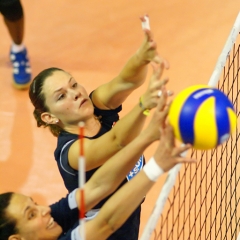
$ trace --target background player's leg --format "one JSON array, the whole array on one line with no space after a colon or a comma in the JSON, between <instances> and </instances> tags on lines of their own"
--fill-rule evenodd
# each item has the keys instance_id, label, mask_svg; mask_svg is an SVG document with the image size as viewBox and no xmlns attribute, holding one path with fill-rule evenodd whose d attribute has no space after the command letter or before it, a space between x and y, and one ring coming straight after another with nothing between
<instances>
[{"instance_id":1,"label":"background player's leg","mask_svg":"<svg viewBox=\"0 0 240 240\"><path fill-rule=\"evenodd\" d=\"M5 24L12 40L11 52L10 53L10 58L13 65L13 72L14 86L20 89L24 89L28 87L31 79L31 71L27 55L27 51L23 43L24 31L24 14L22 6L20 0L1 0L1 12L3 16Z\"/></svg>"}]
</instances>

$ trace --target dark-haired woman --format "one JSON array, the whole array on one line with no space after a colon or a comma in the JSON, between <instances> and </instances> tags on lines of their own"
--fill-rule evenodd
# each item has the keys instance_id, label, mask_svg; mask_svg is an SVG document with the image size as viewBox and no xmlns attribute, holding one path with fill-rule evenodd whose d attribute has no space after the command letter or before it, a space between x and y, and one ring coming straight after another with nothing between
<instances>
[{"instance_id":1,"label":"dark-haired woman","mask_svg":"<svg viewBox=\"0 0 240 240\"><path fill-rule=\"evenodd\" d=\"M128 61L119 75L109 82L102 85L93 91L89 96L84 87L70 74L61 69L55 68L46 69L37 75L32 82L29 91L29 95L34 108L34 114L38 126L49 127L54 136L58 138L57 146L54 154L62 177L65 185L69 192L70 192L78 187L79 128L78 123L83 120L85 124L84 137L84 150L86 162L86 181L88 181L97 169L108 159L134 139L141 131L149 111L157 105L162 88L167 83L167 79L160 80L164 68L168 67L167 63L158 56L156 49L156 45L149 30L144 30L145 34L144 40L141 46L133 56ZM132 91L142 85L146 77L148 64L151 60L156 63L147 91L140 98L140 102L136 101L136 106L125 116L119 121L119 113L122 108L122 104ZM120 239L137 240L139 231L141 206L139 206L122 227L108 239L115 240ZM135 159L136 164L119 186L123 185L141 170L144 164L144 156L142 155L139 159ZM108 198L104 198L100 203L96 205L92 211L87 213L87 216L91 218L99 211Z\"/></svg>"}]
</instances>

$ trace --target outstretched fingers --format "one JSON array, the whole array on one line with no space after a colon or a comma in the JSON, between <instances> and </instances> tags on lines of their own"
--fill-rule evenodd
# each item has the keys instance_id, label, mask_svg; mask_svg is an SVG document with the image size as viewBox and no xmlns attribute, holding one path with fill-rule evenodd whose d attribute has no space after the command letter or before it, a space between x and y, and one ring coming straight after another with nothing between
<instances>
[{"instance_id":1,"label":"outstretched fingers","mask_svg":"<svg viewBox=\"0 0 240 240\"><path fill-rule=\"evenodd\" d=\"M167 137L167 141L168 141L169 148L172 148L172 155L173 157L177 157L184 154L187 150L191 149L192 145L190 144L182 144L181 146L177 147L175 145L175 137L173 128L168 122L164 130Z\"/></svg>"},{"instance_id":2,"label":"outstretched fingers","mask_svg":"<svg viewBox=\"0 0 240 240\"><path fill-rule=\"evenodd\" d=\"M162 89L161 92L161 96L159 98L157 105L157 111L163 111L166 106L167 106L167 102L168 96L167 91L165 86L164 86L160 89ZM167 109L167 113L168 111L169 106Z\"/></svg>"},{"instance_id":3,"label":"outstretched fingers","mask_svg":"<svg viewBox=\"0 0 240 240\"><path fill-rule=\"evenodd\" d=\"M157 79L159 80L161 77L164 71L164 66L163 62L159 64L157 64L154 62L149 63L151 64L153 71L153 76Z\"/></svg>"},{"instance_id":4,"label":"outstretched fingers","mask_svg":"<svg viewBox=\"0 0 240 240\"><path fill-rule=\"evenodd\" d=\"M167 123L165 127L160 127L160 131L161 139L157 150L154 156L158 160L159 164L164 171L168 171L177 164L182 163L194 163L198 162L196 160L189 157L184 156L183 152L185 152L191 148L190 144L183 145L179 147L176 147L175 142L175 138L172 127L168 124Z\"/></svg>"},{"instance_id":5,"label":"outstretched fingers","mask_svg":"<svg viewBox=\"0 0 240 240\"><path fill-rule=\"evenodd\" d=\"M187 145L183 145L179 147L176 147L173 152L173 156L180 156L180 155L185 153L187 150L191 149L192 146L189 144L185 144Z\"/></svg>"},{"instance_id":6,"label":"outstretched fingers","mask_svg":"<svg viewBox=\"0 0 240 240\"><path fill-rule=\"evenodd\" d=\"M150 43L150 45L151 43L150 48L156 48L156 44L153 40L153 34L151 30L147 29L143 29L143 31L145 35L145 41Z\"/></svg>"},{"instance_id":7,"label":"outstretched fingers","mask_svg":"<svg viewBox=\"0 0 240 240\"><path fill-rule=\"evenodd\" d=\"M185 158L181 157L177 157L179 158L176 158L176 163L197 163L197 160L195 159L189 158L183 157Z\"/></svg>"},{"instance_id":8,"label":"outstretched fingers","mask_svg":"<svg viewBox=\"0 0 240 240\"><path fill-rule=\"evenodd\" d=\"M153 37L151 32L150 30L150 26L149 17L146 13L144 16L140 16L140 19L142 24L142 28L145 34L146 40L148 41L152 41Z\"/></svg>"},{"instance_id":9,"label":"outstretched fingers","mask_svg":"<svg viewBox=\"0 0 240 240\"><path fill-rule=\"evenodd\" d=\"M152 62L156 62L155 63L163 65L165 69L169 69L170 67L170 65L168 61L160 56L159 55L156 51L156 55L153 57ZM150 46L153 48L154 47L156 48L157 46L152 43L151 44Z\"/></svg>"},{"instance_id":10,"label":"outstretched fingers","mask_svg":"<svg viewBox=\"0 0 240 240\"><path fill-rule=\"evenodd\" d=\"M159 64L163 64L166 69L170 68L169 67L169 64L167 60L159 56L156 49L157 49L157 45L155 41L154 40L152 31L150 29L149 17L148 14L144 14L146 15L140 16L140 19L142 23L142 28L145 35L144 44L142 45L146 45L149 50L155 51L155 55L151 57L152 58L147 60L152 61Z\"/></svg>"},{"instance_id":11,"label":"outstretched fingers","mask_svg":"<svg viewBox=\"0 0 240 240\"><path fill-rule=\"evenodd\" d=\"M151 64L153 71L150 82L151 82L151 87L155 92L155 96L157 97L161 97L162 93L161 88L167 84L170 78L166 77L161 80L162 74L163 76L164 68L165 68L163 62L161 64L157 64L153 62L149 63ZM168 96L170 96L174 93L173 92L169 90L168 92L167 90Z\"/></svg>"}]
</instances>

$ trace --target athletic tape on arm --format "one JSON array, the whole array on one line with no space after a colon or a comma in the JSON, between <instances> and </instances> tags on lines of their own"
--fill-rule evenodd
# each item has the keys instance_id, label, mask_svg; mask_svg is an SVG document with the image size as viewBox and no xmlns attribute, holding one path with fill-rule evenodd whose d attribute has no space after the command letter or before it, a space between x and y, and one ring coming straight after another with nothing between
<instances>
[{"instance_id":1,"label":"athletic tape on arm","mask_svg":"<svg viewBox=\"0 0 240 240\"><path fill-rule=\"evenodd\" d=\"M142 29L146 29L150 30L149 16L148 18L148 16L144 16L145 21L142 21Z\"/></svg>"}]
</instances>

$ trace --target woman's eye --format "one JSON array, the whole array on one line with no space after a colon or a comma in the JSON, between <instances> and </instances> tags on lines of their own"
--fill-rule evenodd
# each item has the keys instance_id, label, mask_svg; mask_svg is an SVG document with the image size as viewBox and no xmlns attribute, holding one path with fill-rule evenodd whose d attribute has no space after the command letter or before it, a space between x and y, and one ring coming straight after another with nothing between
<instances>
[{"instance_id":1,"label":"woman's eye","mask_svg":"<svg viewBox=\"0 0 240 240\"><path fill-rule=\"evenodd\" d=\"M77 83L75 83L71 86L74 88L76 88L77 87Z\"/></svg>"},{"instance_id":2,"label":"woman's eye","mask_svg":"<svg viewBox=\"0 0 240 240\"><path fill-rule=\"evenodd\" d=\"M36 214L35 211L31 211L28 216L28 218L29 220L35 217Z\"/></svg>"},{"instance_id":3,"label":"woman's eye","mask_svg":"<svg viewBox=\"0 0 240 240\"><path fill-rule=\"evenodd\" d=\"M60 100L64 98L64 94L61 94L58 98L58 100Z\"/></svg>"}]
</instances>

